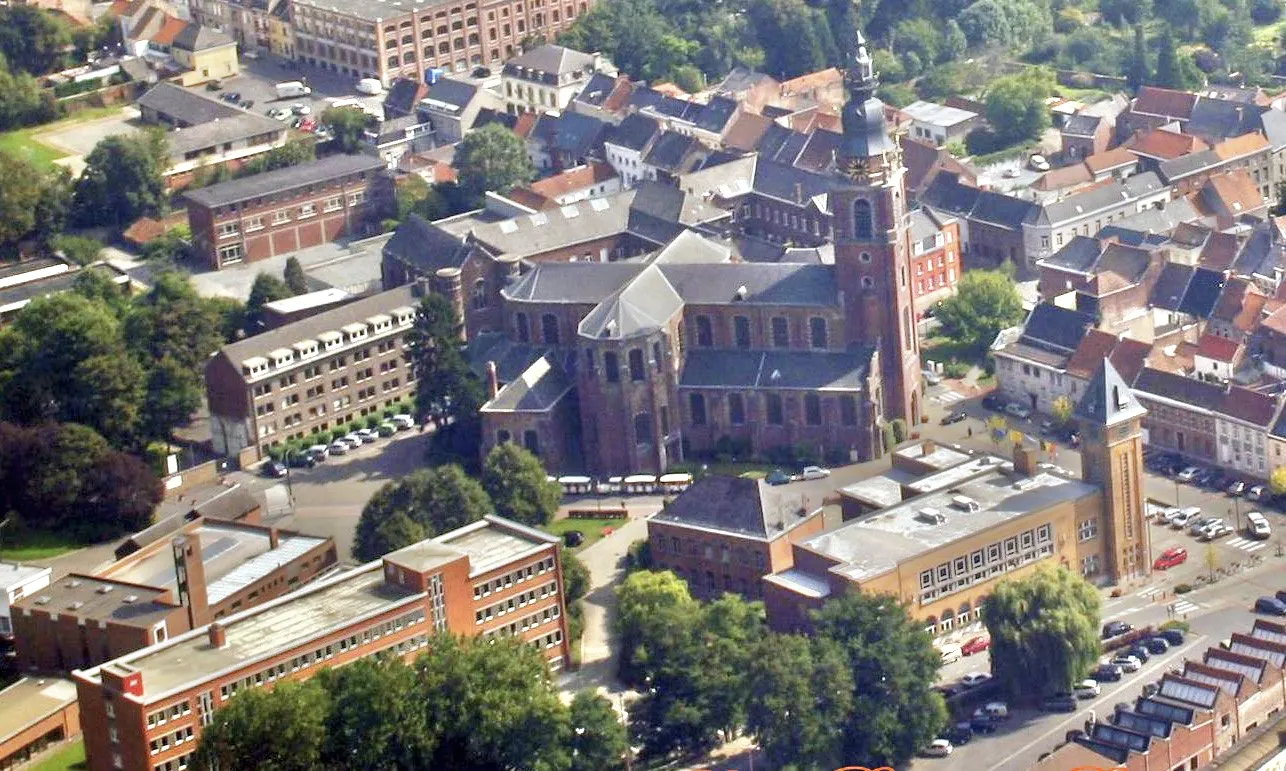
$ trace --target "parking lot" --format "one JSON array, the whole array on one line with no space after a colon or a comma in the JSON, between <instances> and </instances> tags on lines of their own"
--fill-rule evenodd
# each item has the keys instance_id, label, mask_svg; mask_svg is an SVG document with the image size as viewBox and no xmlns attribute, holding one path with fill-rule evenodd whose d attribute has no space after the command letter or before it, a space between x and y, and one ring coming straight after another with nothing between
<instances>
[{"instance_id":1,"label":"parking lot","mask_svg":"<svg viewBox=\"0 0 1286 771\"><path fill-rule=\"evenodd\" d=\"M248 100L253 102L252 113L265 114L274 109L306 105L311 115L318 116L337 99L354 99L373 113L382 114L383 95L372 96L359 94L356 90L357 79L279 59L265 53L254 59L242 58L240 75L219 81L219 90L216 94L203 85L192 88L209 96L239 94L243 103ZM301 81L313 90L308 96L292 97L281 99L277 97L276 84L290 81Z\"/></svg>"}]
</instances>

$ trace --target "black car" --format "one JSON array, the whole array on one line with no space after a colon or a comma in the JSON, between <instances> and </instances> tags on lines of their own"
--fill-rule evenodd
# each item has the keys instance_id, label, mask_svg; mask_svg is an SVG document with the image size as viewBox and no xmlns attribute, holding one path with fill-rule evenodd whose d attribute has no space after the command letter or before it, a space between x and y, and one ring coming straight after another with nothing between
<instances>
[{"instance_id":1,"label":"black car","mask_svg":"<svg viewBox=\"0 0 1286 771\"><path fill-rule=\"evenodd\" d=\"M1049 696L1043 699L1041 707L1043 711L1056 712L1075 712L1078 708L1077 701L1073 695L1069 693L1062 693Z\"/></svg>"},{"instance_id":2,"label":"black car","mask_svg":"<svg viewBox=\"0 0 1286 771\"><path fill-rule=\"evenodd\" d=\"M584 542L584 536L582 532L578 530L571 530L563 533L564 542L566 546L574 548L580 545Z\"/></svg>"},{"instance_id":3,"label":"black car","mask_svg":"<svg viewBox=\"0 0 1286 771\"><path fill-rule=\"evenodd\" d=\"M1158 637L1151 637L1144 641L1143 645L1147 648L1150 653L1157 654L1165 653L1169 649L1169 645L1165 639Z\"/></svg>"},{"instance_id":4,"label":"black car","mask_svg":"<svg viewBox=\"0 0 1286 771\"><path fill-rule=\"evenodd\" d=\"M991 718L984 715L980 715L972 718L969 722L969 726L973 733L990 734L994 733L997 729L996 723Z\"/></svg>"},{"instance_id":5,"label":"black car","mask_svg":"<svg viewBox=\"0 0 1286 771\"><path fill-rule=\"evenodd\" d=\"M1003 410L1007 403L1005 399L998 394L993 392L983 397L982 402L983 407L991 410L998 411Z\"/></svg>"},{"instance_id":6,"label":"black car","mask_svg":"<svg viewBox=\"0 0 1286 771\"><path fill-rule=\"evenodd\" d=\"M949 425L963 421L968 418L968 414L962 410L957 410L948 414L941 419L941 425Z\"/></svg>"},{"instance_id":7,"label":"black car","mask_svg":"<svg viewBox=\"0 0 1286 771\"><path fill-rule=\"evenodd\" d=\"M1116 682L1122 679L1123 672L1122 668L1116 665L1106 664L1098 667L1090 674L1091 678L1098 682Z\"/></svg>"},{"instance_id":8,"label":"black car","mask_svg":"<svg viewBox=\"0 0 1286 771\"><path fill-rule=\"evenodd\" d=\"M289 456L287 463L288 466L298 468L312 468L316 466L317 461L316 456L305 452L296 452Z\"/></svg>"},{"instance_id":9,"label":"black car","mask_svg":"<svg viewBox=\"0 0 1286 771\"><path fill-rule=\"evenodd\" d=\"M1138 659L1140 663L1146 663L1150 657L1148 649L1141 644L1136 644L1125 650L1125 655L1133 656Z\"/></svg>"},{"instance_id":10,"label":"black car","mask_svg":"<svg viewBox=\"0 0 1286 771\"><path fill-rule=\"evenodd\" d=\"M1165 629L1160 632L1159 636L1164 639L1171 647L1183 644L1185 638L1181 629Z\"/></svg>"},{"instance_id":11,"label":"black car","mask_svg":"<svg viewBox=\"0 0 1286 771\"><path fill-rule=\"evenodd\" d=\"M263 465L262 473L265 477L274 478L286 477L287 469L285 465L277 461L269 461Z\"/></svg>"},{"instance_id":12,"label":"black car","mask_svg":"<svg viewBox=\"0 0 1286 771\"><path fill-rule=\"evenodd\" d=\"M959 723L944 732L943 737L949 740L952 744L957 746L967 744L972 738L973 732L968 722Z\"/></svg>"},{"instance_id":13,"label":"black car","mask_svg":"<svg viewBox=\"0 0 1286 771\"><path fill-rule=\"evenodd\" d=\"M1111 621L1104 624L1102 631L1102 639L1109 639L1132 631L1134 627L1130 624L1122 621Z\"/></svg>"},{"instance_id":14,"label":"black car","mask_svg":"<svg viewBox=\"0 0 1286 771\"><path fill-rule=\"evenodd\" d=\"M776 469L768 475L765 481L770 485L784 485L789 483L792 481L792 477L781 469Z\"/></svg>"}]
</instances>

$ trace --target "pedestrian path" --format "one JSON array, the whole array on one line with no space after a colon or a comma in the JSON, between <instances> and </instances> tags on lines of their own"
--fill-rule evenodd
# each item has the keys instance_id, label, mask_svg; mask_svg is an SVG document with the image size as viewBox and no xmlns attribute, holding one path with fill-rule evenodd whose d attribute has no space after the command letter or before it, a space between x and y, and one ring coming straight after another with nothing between
<instances>
[{"instance_id":1,"label":"pedestrian path","mask_svg":"<svg viewBox=\"0 0 1286 771\"><path fill-rule=\"evenodd\" d=\"M1184 599L1180 599L1173 603L1174 612L1176 616L1182 616L1196 611L1202 607L1198 604Z\"/></svg>"},{"instance_id":2,"label":"pedestrian path","mask_svg":"<svg viewBox=\"0 0 1286 771\"><path fill-rule=\"evenodd\" d=\"M930 401L936 402L942 404L950 404L965 400L968 398L964 395L952 390L946 390L941 393L929 397Z\"/></svg>"},{"instance_id":3,"label":"pedestrian path","mask_svg":"<svg viewBox=\"0 0 1286 771\"><path fill-rule=\"evenodd\" d=\"M1141 598L1149 599L1164 592L1164 587L1160 586L1154 586L1138 593L1135 595Z\"/></svg>"},{"instance_id":4,"label":"pedestrian path","mask_svg":"<svg viewBox=\"0 0 1286 771\"><path fill-rule=\"evenodd\" d=\"M1266 541L1260 541L1249 539L1242 537L1238 537L1225 542L1227 546L1247 552L1252 553L1264 548L1268 545Z\"/></svg>"}]
</instances>

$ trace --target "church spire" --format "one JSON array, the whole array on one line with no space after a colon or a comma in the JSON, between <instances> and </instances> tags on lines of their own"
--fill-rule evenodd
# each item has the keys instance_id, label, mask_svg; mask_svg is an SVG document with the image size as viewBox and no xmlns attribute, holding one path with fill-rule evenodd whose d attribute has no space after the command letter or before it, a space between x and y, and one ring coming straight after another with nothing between
<instances>
[{"instance_id":1,"label":"church spire","mask_svg":"<svg viewBox=\"0 0 1286 771\"><path fill-rule=\"evenodd\" d=\"M884 105L874 94L878 82L871 56L864 37L854 22L846 56L845 82L848 89L848 98L842 112L842 122L844 137L841 152L846 167L853 167L854 162L884 155L895 150L896 145L889 135L884 116Z\"/></svg>"},{"instance_id":2,"label":"church spire","mask_svg":"<svg viewBox=\"0 0 1286 771\"><path fill-rule=\"evenodd\" d=\"M850 44L846 53L846 61L845 82L850 92L851 98L863 101L872 97L878 84L871 57L861 30L854 25L853 29L854 37Z\"/></svg>"}]
</instances>

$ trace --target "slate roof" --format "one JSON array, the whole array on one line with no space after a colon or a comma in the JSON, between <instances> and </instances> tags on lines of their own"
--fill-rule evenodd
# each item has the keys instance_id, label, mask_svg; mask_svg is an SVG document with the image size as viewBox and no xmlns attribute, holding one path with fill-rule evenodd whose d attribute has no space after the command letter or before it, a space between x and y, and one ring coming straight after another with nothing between
<instances>
[{"instance_id":1,"label":"slate roof","mask_svg":"<svg viewBox=\"0 0 1286 771\"><path fill-rule=\"evenodd\" d=\"M859 104L853 98L845 105L843 114L844 130L844 153L845 157L867 158L894 150L896 145L889 134L884 115L884 104L877 98L872 97Z\"/></svg>"},{"instance_id":2,"label":"slate roof","mask_svg":"<svg viewBox=\"0 0 1286 771\"><path fill-rule=\"evenodd\" d=\"M1078 137L1093 137L1104 120L1101 116L1078 114L1067 118L1061 130L1061 134Z\"/></svg>"},{"instance_id":3,"label":"slate roof","mask_svg":"<svg viewBox=\"0 0 1286 771\"><path fill-rule=\"evenodd\" d=\"M1222 403L1224 389L1218 385L1145 366L1136 379L1133 387L1136 392L1186 404L1202 406L1211 409Z\"/></svg>"},{"instance_id":4,"label":"slate roof","mask_svg":"<svg viewBox=\"0 0 1286 771\"><path fill-rule=\"evenodd\" d=\"M426 220L419 215L412 213L398 226L393 235L384 245L382 252L414 266L425 274L432 274L443 268L460 268L470 250L463 238L454 235Z\"/></svg>"},{"instance_id":5,"label":"slate roof","mask_svg":"<svg viewBox=\"0 0 1286 771\"><path fill-rule=\"evenodd\" d=\"M1088 329L1092 327L1094 320L1090 315L1049 303L1041 303L1034 308L1025 322L1020 342L1041 347L1051 348L1065 354L1072 354L1080 344Z\"/></svg>"},{"instance_id":6,"label":"slate roof","mask_svg":"<svg viewBox=\"0 0 1286 771\"><path fill-rule=\"evenodd\" d=\"M1118 205L1125 201L1141 197L1162 187L1156 173L1146 172L1131 177L1124 183L1113 181L1108 183L1045 205L1040 212L1040 218L1053 225L1078 219L1099 211Z\"/></svg>"},{"instance_id":7,"label":"slate roof","mask_svg":"<svg viewBox=\"0 0 1286 771\"><path fill-rule=\"evenodd\" d=\"M944 172L934 176L921 195L921 203L934 208L964 216L968 216L972 211L981 193L978 188L961 183L956 173Z\"/></svg>"},{"instance_id":8,"label":"slate roof","mask_svg":"<svg viewBox=\"0 0 1286 771\"><path fill-rule=\"evenodd\" d=\"M665 327L674 316L682 311L683 301L657 265L649 265L612 296L605 300L583 318L578 327L578 335L596 339L625 339L654 332Z\"/></svg>"},{"instance_id":9,"label":"slate roof","mask_svg":"<svg viewBox=\"0 0 1286 771\"><path fill-rule=\"evenodd\" d=\"M286 127L280 122L266 116L247 112L236 115L178 129L167 134L168 149L172 158L183 158L188 153L224 144L271 134L274 141L283 138Z\"/></svg>"},{"instance_id":10,"label":"slate roof","mask_svg":"<svg viewBox=\"0 0 1286 771\"><path fill-rule=\"evenodd\" d=\"M473 83L454 79L449 77L440 78L429 90L422 103L431 110L454 114L463 111L478 94L478 86ZM395 93L391 90L389 96L386 100L386 106Z\"/></svg>"},{"instance_id":11,"label":"slate roof","mask_svg":"<svg viewBox=\"0 0 1286 771\"><path fill-rule=\"evenodd\" d=\"M637 113L632 113L624 118L617 126L607 142L611 144L626 148L638 152L644 150L660 132L660 126L658 121L652 117Z\"/></svg>"},{"instance_id":12,"label":"slate roof","mask_svg":"<svg viewBox=\"0 0 1286 771\"><path fill-rule=\"evenodd\" d=\"M1179 311L1195 269L1191 266L1178 263L1166 263L1152 290L1149 301L1152 306L1166 310Z\"/></svg>"},{"instance_id":13,"label":"slate roof","mask_svg":"<svg viewBox=\"0 0 1286 771\"><path fill-rule=\"evenodd\" d=\"M807 521L808 510L800 506L801 498L768 485L765 481L732 476L714 475L700 479L652 517L652 521L730 533L770 541L783 536L799 524Z\"/></svg>"},{"instance_id":14,"label":"slate roof","mask_svg":"<svg viewBox=\"0 0 1286 771\"><path fill-rule=\"evenodd\" d=\"M508 74L512 69L520 68L537 72L558 75L570 74L592 68L594 64L594 56L573 49L551 44L545 44L524 53L506 63L505 70Z\"/></svg>"},{"instance_id":15,"label":"slate roof","mask_svg":"<svg viewBox=\"0 0 1286 771\"><path fill-rule=\"evenodd\" d=\"M1273 278L1277 268L1282 265L1283 248L1281 244L1274 243L1269 226L1256 226L1242 248L1234 263L1234 272L1241 275L1255 275Z\"/></svg>"},{"instance_id":16,"label":"slate roof","mask_svg":"<svg viewBox=\"0 0 1286 771\"><path fill-rule=\"evenodd\" d=\"M386 115L407 115L415 111L418 103L427 90L423 83L413 78L396 78L387 90L383 103L384 110ZM435 90L447 79L443 78L434 86Z\"/></svg>"},{"instance_id":17,"label":"slate roof","mask_svg":"<svg viewBox=\"0 0 1286 771\"><path fill-rule=\"evenodd\" d=\"M149 109L189 126L246 113L242 110L220 101L208 98L168 82L161 82L154 86L139 98L136 103L139 107Z\"/></svg>"},{"instance_id":18,"label":"slate roof","mask_svg":"<svg viewBox=\"0 0 1286 771\"><path fill-rule=\"evenodd\" d=\"M370 156L338 154L289 167L212 185L186 194L186 199L211 207L215 207L323 182L352 174L375 172L386 168L383 159Z\"/></svg>"},{"instance_id":19,"label":"slate roof","mask_svg":"<svg viewBox=\"0 0 1286 771\"><path fill-rule=\"evenodd\" d=\"M831 168L835 161L836 156L842 145L843 136L835 132L824 130L817 130L812 132L805 146L796 158L794 164L799 167L814 172L824 172Z\"/></svg>"},{"instance_id":20,"label":"slate roof","mask_svg":"<svg viewBox=\"0 0 1286 771\"><path fill-rule=\"evenodd\" d=\"M668 264L660 268L686 303L701 305L725 305L729 304L838 307L838 288L833 266L782 263L736 263L731 265L715 264ZM746 288L745 299L736 299L741 286Z\"/></svg>"},{"instance_id":21,"label":"slate roof","mask_svg":"<svg viewBox=\"0 0 1286 771\"><path fill-rule=\"evenodd\" d=\"M1110 361L1105 360L1089 381L1085 392L1077 405L1074 413L1075 417L1098 426L1111 426L1123 421L1143 417L1146 411L1133 394L1130 387L1116 370Z\"/></svg>"},{"instance_id":22,"label":"slate roof","mask_svg":"<svg viewBox=\"0 0 1286 771\"><path fill-rule=\"evenodd\" d=\"M1223 289L1224 279L1221 273L1203 268L1197 268L1194 272L1179 308L1179 311L1201 318L1207 318L1213 310Z\"/></svg>"},{"instance_id":23,"label":"slate roof","mask_svg":"<svg viewBox=\"0 0 1286 771\"><path fill-rule=\"evenodd\" d=\"M589 79L575 99L590 106L603 107L606 101L616 87L617 79L600 72L595 72Z\"/></svg>"},{"instance_id":24,"label":"slate roof","mask_svg":"<svg viewBox=\"0 0 1286 771\"><path fill-rule=\"evenodd\" d=\"M714 133L722 134L738 111L739 105L736 101L724 96L716 96L709 101L696 115L693 121L698 128Z\"/></svg>"},{"instance_id":25,"label":"slate roof","mask_svg":"<svg viewBox=\"0 0 1286 771\"><path fill-rule=\"evenodd\" d=\"M684 166L689 159L691 153L699 149L700 143L693 137L673 131L665 131L657 139L643 160L645 164L672 172L689 170Z\"/></svg>"},{"instance_id":26,"label":"slate roof","mask_svg":"<svg viewBox=\"0 0 1286 771\"><path fill-rule=\"evenodd\" d=\"M1222 321L1244 333L1251 333L1258 324L1261 313L1268 300L1267 296L1260 292L1250 280L1243 278L1230 278L1226 283L1220 299L1210 317Z\"/></svg>"},{"instance_id":27,"label":"slate roof","mask_svg":"<svg viewBox=\"0 0 1286 771\"><path fill-rule=\"evenodd\" d=\"M551 354L543 354L517 377L508 382L481 408L481 412L547 412L571 391L573 384L562 367Z\"/></svg>"},{"instance_id":28,"label":"slate roof","mask_svg":"<svg viewBox=\"0 0 1286 771\"><path fill-rule=\"evenodd\" d=\"M530 368L532 364L552 350L548 347L510 340L504 332L484 332L474 339L466 348L465 353L471 369L480 377L485 378L488 361L496 364L498 380L502 383L510 383L517 379Z\"/></svg>"},{"instance_id":29,"label":"slate roof","mask_svg":"<svg viewBox=\"0 0 1286 771\"><path fill-rule=\"evenodd\" d=\"M1102 252L1102 247L1098 239L1089 236L1075 235L1066 244L1049 257L1039 261L1038 265L1042 267L1048 266L1059 270L1087 275L1091 273Z\"/></svg>"},{"instance_id":30,"label":"slate roof","mask_svg":"<svg viewBox=\"0 0 1286 771\"><path fill-rule=\"evenodd\" d=\"M613 263L578 262L574 263L552 262L541 262L513 281L502 291L506 297L513 300L546 303L596 304L601 302L639 274L646 267L642 264L621 262Z\"/></svg>"},{"instance_id":31,"label":"slate roof","mask_svg":"<svg viewBox=\"0 0 1286 771\"><path fill-rule=\"evenodd\" d=\"M818 174L790 165L760 158L756 161L752 183L755 192L781 201L797 204L803 204L815 199L819 209L829 211L826 196L840 183L834 176Z\"/></svg>"},{"instance_id":32,"label":"slate roof","mask_svg":"<svg viewBox=\"0 0 1286 771\"><path fill-rule=\"evenodd\" d=\"M1040 210L1039 206L1029 201L990 191L980 191L968 216L974 219L1013 230L1019 230L1022 224Z\"/></svg>"},{"instance_id":33,"label":"slate roof","mask_svg":"<svg viewBox=\"0 0 1286 771\"><path fill-rule=\"evenodd\" d=\"M1169 183L1217 166L1224 163L1213 150L1203 150L1170 160L1161 162L1158 167L1159 175Z\"/></svg>"},{"instance_id":34,"label":"slate roof","mask_svg":"<svg viewBox=\"0 0 1286 771\"><path fill-rule=\"evenodd\" d=\"M1095 267L1094 287L1100 297L1130 286L1137 285L1142 279L1150 264L1150 254L1147 250L1116 243L1107 246Z\"/></svg>"},{"instance_id":35,"label":"slate roof","mask_svg":"<svg viewBox=\"0 0 1286 771\"><path fill-rule=\"evenodd\" d=\"M858 392L863 391L873 351L870 347L845 352L776 350L772 351L752 351L709 349L692 349L687 352L679 382L680 388L711 388L794 390L825 390Z\"/></svg>"},{"instance_id":36,"label":"slate roof","mask_svg":"<svg viewBox=\"0 0 1286 771\"><path fill-rule=\"evenodd\" d=\"M1199 99L1194 106L1189 119L1184 128L1186 132L1215 140L1239 136L1258 130L1260 126L1259 115L1269 109L1256 105L1249 105L1217 99Z\"/></svg>"},{"instance_id":37,"label":"slate roof","mask_svg":"<svg viewBox=\"0 0 1286 771\"><path fill-rule=\"evenodd\" d=\"M234 44L233 39L219 30L195 24L188 24L174 39L173 46L185 51L199 52Z\"/></svg>"},{"instance_id":38,"label":"slate roof","mask_svg":"<svg viewBox=\"0 0 1286 771\"><path fill-rule=\"evenodd\" d=\"M564 112L554 121L552 146L555 150L566 153L578 158L588 155L600 143L609 125L594 117L572 112Z\"/></svg>"}]
</instances>

